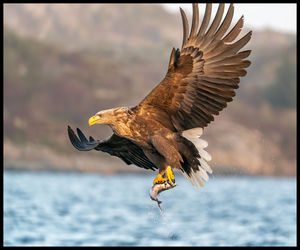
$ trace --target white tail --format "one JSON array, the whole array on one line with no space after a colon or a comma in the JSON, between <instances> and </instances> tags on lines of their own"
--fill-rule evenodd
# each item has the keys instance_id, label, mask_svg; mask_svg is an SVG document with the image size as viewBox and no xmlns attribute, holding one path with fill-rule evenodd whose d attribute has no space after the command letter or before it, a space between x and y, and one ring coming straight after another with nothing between
<instances>
[{"instance_id":1,"label":"white tail","mask_svg":"<svg viewBox=\"0 0 300 250\"><path fill-rule=\"evenodd\" d=\"M188 179L195 187L198 187L197 182L198 182L201 187L205 186L202 180L208 181L209 177L207 173L212 174L212 170L208 164L209 163L206 162L211 160L211 156L208 152L204 150L208 145L208 143L204 140L199 138L203 133L203 128L194 128L192 129L186 130L182 132L182 136L184 137L193 143L199 152L200 157L199 160L200 164L199 166L199 170L195 172L194 173L193 169L190 177L185 173L183 173L184 177Z\"/></svg>"}]
</instances>

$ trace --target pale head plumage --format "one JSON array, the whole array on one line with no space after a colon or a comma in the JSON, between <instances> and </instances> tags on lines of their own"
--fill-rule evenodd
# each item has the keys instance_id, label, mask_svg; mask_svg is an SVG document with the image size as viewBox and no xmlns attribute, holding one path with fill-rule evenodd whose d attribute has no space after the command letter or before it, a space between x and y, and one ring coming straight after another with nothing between
<instances>
[{"instance_id":1,"label":"pale head plumage","mask_svg":"<svg viewBox=\"0 0 300 250\"><path fill-rule=\"evenodd\" d=\"M104 124L111 125L115 123L122 118L127 115L128 108L124 107L118 107L116 108L109 109L105 110L102 110L98 112L92 117L89 119L89 123L90 125L97 124Z\"/></svg>"}]
</instances>

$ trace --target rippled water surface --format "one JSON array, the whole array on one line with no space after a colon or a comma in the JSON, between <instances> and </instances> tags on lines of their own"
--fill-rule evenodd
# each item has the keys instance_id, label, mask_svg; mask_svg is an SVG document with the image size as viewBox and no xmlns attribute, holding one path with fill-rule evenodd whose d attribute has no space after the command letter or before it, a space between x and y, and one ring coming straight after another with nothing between
<instances>
[{"instance_id":1,"label":"rippled water surface","mask_svg":"<svg viewBox=\"0 0 300 250\"><path fill-rule=\"evenodd\" d=\"M152 246L158 245L169 246L173 245L192 246L250 246L255 245L262 246L279 245L296 246L296 178L230 177L212 177L203 189L196 189L178 173L176 177L177 187L160 194L159 198L163 201L162 205L163 213L158 209L157 204L150 200L148 192L156 173L152 172L144 174L127 174L106 176L97 174L61 173L4 172L4 245L15 245L80 246L84 245L97 246Z\"/></svg>"}]
</instances>

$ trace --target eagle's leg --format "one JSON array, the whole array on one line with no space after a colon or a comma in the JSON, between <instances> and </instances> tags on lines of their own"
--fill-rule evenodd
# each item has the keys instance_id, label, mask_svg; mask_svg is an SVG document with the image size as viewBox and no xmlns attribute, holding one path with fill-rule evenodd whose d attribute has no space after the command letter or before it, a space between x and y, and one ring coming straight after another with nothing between
<instances>
[{"instance_id":1,"label":"eagle's leg","mask_svg":"<svg viewBox=\"0 0 300 250\"><path fill-rule=\"evenodd\" d=\"M151 142L154 147L157 151L160 158L157 165L161 163L164 165L160 166L160 171L159 171L162 176L166 178L166 181L168 181L170 185L174 186L175 184L175 180L173 172L170 165L174 166L173 167L178 165L182 159L180 154L177 149L173 146L172 145L173 141L167 139L163 136L157 134L151 137ZM172 134L168 136L172 137ZM154 181L155 182L156 178Z\"/></svg>"},{"instance_id":2,"label":"eagle's leg","mask_svg":"<svg viewBox=\"0 0 300 250\"><path fill-rule=\"evenodd\" d=\"M165 173L167 179L172 186L173 186L175 182L175 178L172 170L170 166L168 166Z\"/></svg>"},{"instance_id":3,"label":"eagle's leg","mask_svg":"<svg viewBox=\"0 0 300 250\"><path fill-rule=\"evenodd\" d=\"M173 186L174 184L175 186L175 180L173 172L170 166L168 166L165 170L160 172L156 177L153 182L154 185L159 183L163 183L167 181Z\"/></svg>"},{"instance_id":4,"label":"eagle's leg","mask_svg":"<svg viewBox=\"0 0 300 250\"><path fill-rule=\"evenodd\" d=\"M153 182L154 186L156 184L163 183L168 179L163 178L161 173L159 173L154 180Z\"/></svg>"}]
</instances>

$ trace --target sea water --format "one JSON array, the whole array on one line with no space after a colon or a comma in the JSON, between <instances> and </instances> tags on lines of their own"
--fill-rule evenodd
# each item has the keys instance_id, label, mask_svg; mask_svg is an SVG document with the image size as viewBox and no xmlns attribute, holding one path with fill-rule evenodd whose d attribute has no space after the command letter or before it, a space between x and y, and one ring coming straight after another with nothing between
<instances>
[{"instance_id":1,"label":"sea water","mask_svg":"<svg viewBox=\"0 0 300 250\"><path fill-rule=\"evenodd\" d=\"M212 176L203 188L196 189L179 173L175 175L178 186L159 195L163 211L159 210L156 202L150 200L148 192L157 173L151 171L139 174L124 174L110 175L71 173L31 172L4 171L4 246L28 246L32 245L49 246L296 246L296 178L255 177L236 176L226 177L218 177Z\"/></svg>"}]
</instances>

